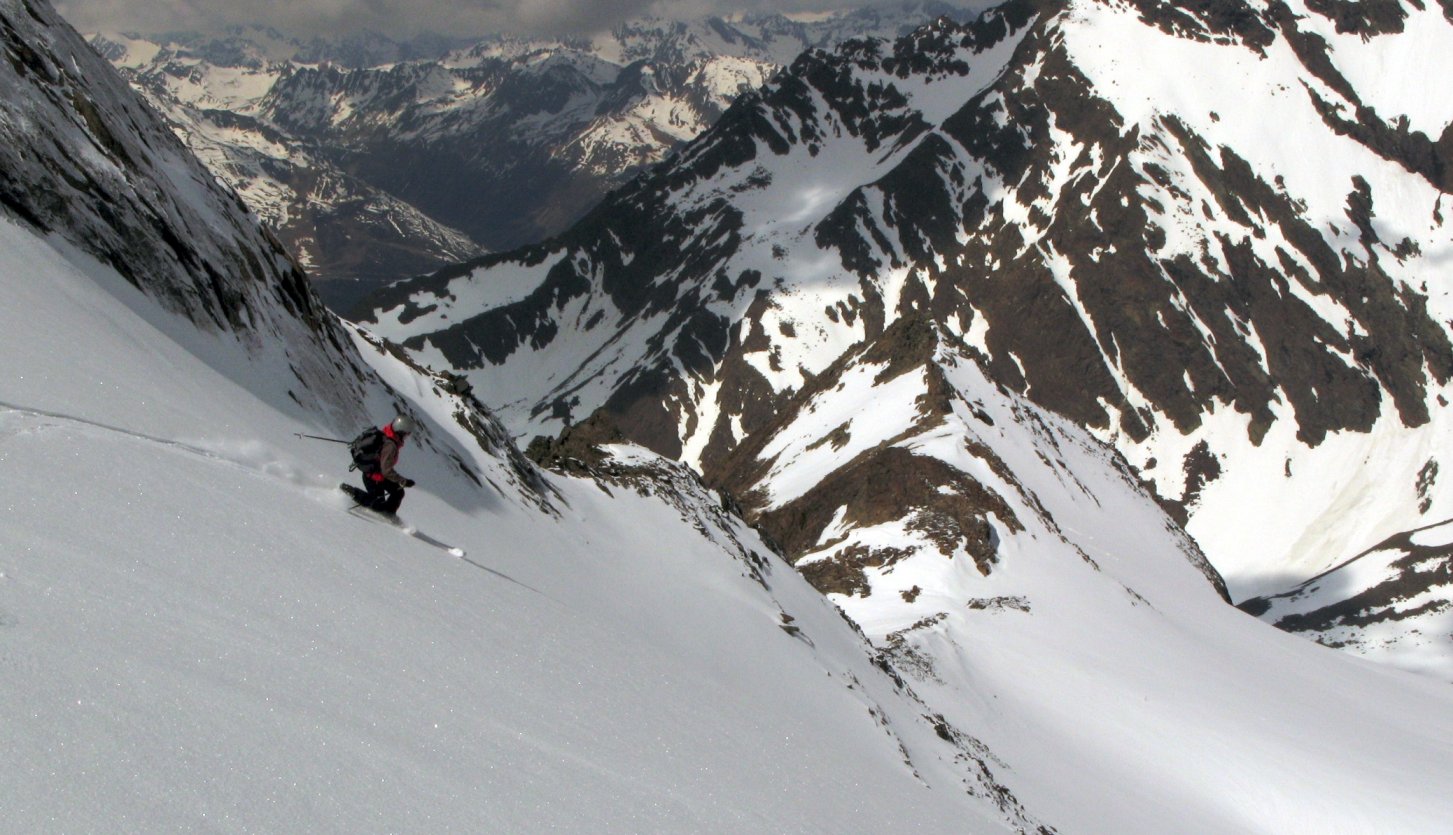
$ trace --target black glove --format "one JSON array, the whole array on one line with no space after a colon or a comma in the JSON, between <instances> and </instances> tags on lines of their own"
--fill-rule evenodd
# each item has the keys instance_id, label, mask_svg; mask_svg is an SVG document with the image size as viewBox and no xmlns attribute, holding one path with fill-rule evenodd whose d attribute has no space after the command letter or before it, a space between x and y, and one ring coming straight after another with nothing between
<instances>
[{"instance_id":1,"label":"black glove","mask_svg":"<svg viewBox=\"0 0 1453 835\"><path fill-rule=\"evenodd\" d=\"M415 485L415 481L411 479L407 478L403 478L401 483L403 487L407 488L411 488Z\"/></svg>"}]
</instances>

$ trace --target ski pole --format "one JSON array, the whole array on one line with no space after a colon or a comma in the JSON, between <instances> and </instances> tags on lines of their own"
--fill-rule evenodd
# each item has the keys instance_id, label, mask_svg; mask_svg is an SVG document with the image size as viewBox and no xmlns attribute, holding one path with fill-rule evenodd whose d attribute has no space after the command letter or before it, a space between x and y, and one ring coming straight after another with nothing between
<instances>
[{"instance_id":1,"label":"ski pole","mask_svg":"<svg viewBox=\"0 0 1453 835\"><path fill-rule=\"evenodd\" d=\"M294 433L296 437L345 444L351 443L349 441L345 440L324 437L299 433Z\"/></svg>"}]
</instances>

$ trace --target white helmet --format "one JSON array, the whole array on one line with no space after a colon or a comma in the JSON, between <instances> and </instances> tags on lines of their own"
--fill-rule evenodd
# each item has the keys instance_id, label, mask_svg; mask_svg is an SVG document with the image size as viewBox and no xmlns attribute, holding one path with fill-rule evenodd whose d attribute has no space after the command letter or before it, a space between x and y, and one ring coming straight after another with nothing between
<instances>
[{"instance_id":1,"label":"white helmet","mask_svg":"<svg viewBox=\"0 0 1453 835\"><path fill-rule=\"evenodd\" d=\"M404 434L411 433L415 428L413 420L406 416L400 415L391 422L391 426L395 433Z\"/></svg>"}]
</instances>

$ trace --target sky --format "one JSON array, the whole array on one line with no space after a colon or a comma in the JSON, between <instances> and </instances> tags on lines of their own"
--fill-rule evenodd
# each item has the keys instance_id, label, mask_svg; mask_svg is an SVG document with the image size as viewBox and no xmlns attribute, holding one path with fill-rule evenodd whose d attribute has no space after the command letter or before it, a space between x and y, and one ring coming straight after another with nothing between
<instances>
[{"instance_id":1,"label":"sky","mask_svg":"<svg viewBox=\"0 0 1453 835\"><path fill-rule=\"evenodd\" d=\"M617 0L57 0L57 9L81 31L127 31L150 32L216 28L220 25L262 23L295 34L344 33L371 30L394 36L431 32L472 35L500 32L523 33L586 33L607 29L620 21L648 14L679 17L752 11L821 11L846 7L900 5L900 0Z\"/></svg>"}]
</instances>

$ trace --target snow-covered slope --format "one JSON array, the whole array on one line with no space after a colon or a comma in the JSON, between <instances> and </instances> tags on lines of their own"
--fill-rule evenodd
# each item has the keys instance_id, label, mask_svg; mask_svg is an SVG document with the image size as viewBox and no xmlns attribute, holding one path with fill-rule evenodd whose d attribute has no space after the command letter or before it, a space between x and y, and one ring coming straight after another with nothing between
<instances>
[{"instance_id":1,"label":"snow-covered slope","mask_svg":"<svg viewBox=\"0 0 1453 835\"><path fill-rule=\"evenodd\" d=\"M260 276L239 271L276 246L208 179L153 178L141 159L184 174L201 170L107 67L71 75L85 45L40 1L0 0L3 55L5 122L28 185L64 201L66 185L90 176L87 204L33 207L9 190L0 213L0 269L8 294L0 322L7 373L0 396L0 644L4 819L16 831L215 829L227 831L356 830L779 831L1034 828L993 774L1007 769L961 739L948 738L858 633L692 475L643 451L624 449L602 480L545 477L528 464L473 398L319 311L295 267ZM343 448L298 434L338 434L404 410L421 422L404 455L404 470L419 482L404 506L411 532L346 512ZM200 282L188 285L185 270L141 272L104 247L156 204L177 209L151 228L165 239L185 220ZM238 302L215 315L192 295L211 286ZM466 550L463 559L431 545L426 537ZM83 151L107 125L103 151Z\"/></svg>"},{"instance_id":2,"label":"snow-covered slope","mask_svg":"<svg viewBox=\"0 0 1453 835\"><path fill-rule=\"evenodd\" d=\"M895 43L867 42L804 57L659 170L623 189L558 241L411 281L377 301L377 329L438 364L465 370L518 434L549 433L604 406L632 438L712 472L719 462L846 349L911 311L928 316L986 355L992 379L1083 425L1114 445L1183 519L1238 599L1290 587L1395 534L1443 517L1453 499L1436 466L1453 368L1447 256L1453 243L1443 198L1453 130L1446 97L1415 95L1428 84L1391 82L1372 68L1438 67L1453 51L1453 21L1442 6L1389 3L1368 18L1358 6L1245 2L1215 5L1074 1L1006 4L971 26L933 25Z\"/></svg>"},{"instance_id":3,"label":"snow-covered slope","mask_svg":"<svg viewBox=\"0 0 1453 835\"><path fill-rule=\"evenodd\" d=\"M1012 765L1016 795L1028 809L1072 832L1278 832L1437 831L1440 800L1418 781L1453 779L1443 742L1416 743L1407 790L1367 789L1362 762L1398 760L1422 727L1439 736L1450 726L1429 716L1395 718L1374 705L1384 698L1430 710L1449 693L1442 682L1416 681L1284 635L1226 605L1215 575L1193 543L1147 494L1122 458L1078 427L995 385L985 372L986 358L921 319L908 318L840 358L783 408L771 426L741 445L724 468L729 485L756 486L742 498L751 517L795 559L797 567L885 649L928 706ZM1407 801L1423 810L1400 822L1390 809Z\"/></svg>"},{"instance_id":4,"label":"snow-covered slope","mask_svg":"<svg viewBox=\"0 0 1453 835\"><path fill-rule=\"evenodd\" d=\"M352 516L337 486L347 460L338 447L294 437L321 427L238 385L230 376L260 373L243 362L223 373L191 352L236 353L205 336L181 341L137 315L151 304L85 257L70 257L7 219L0 222L7 285L22 291L0 314L6 360L25 382L0 393L0 665L8 671L1 736L10 764L0 776L7 826L19 831L217 828L226 831L430 831L492 828L507 831L847 831L855 828L998 831L992 805L965 792L955 749L873 662L870 648L800 577L770 555L739 521L710 515L705 492L676 498L691 516L644 488L607 491L586 480L555 480L545 501L516 483L508 463L485 454L451 418L459 403L431 392L416 372L380 353L380 370L430 425L431 449L409 445L401 464L419 483L403 509L409 525L468 552L460 560L382 523ZM470 481L441 448L463 457L485 486ZM162 328L190 326L151 307Z\"/></svg>"},{"instance_id":5,"label":"snow-covered slope","mask_svg":"<svg viewBox=\"0 0 1453 835\"><path fill-rule=\"evenodd\" d=\"M1246 600L1240 607L1286 630L1302 634L1328 646L1347 648L1370 658L1453 681L1453 554L1448 520L1394 536L1341 565L1280 594Z\"/></svg>"},{"instance_id":6,"label":"snow-covered slope","mask_svg":"<svg viewBox=\"0 0 1453 835\"><path fill-rule=\"evenodd\" d=\"M33 295L0 313L12 366L47 385L19 393L7 386L0 418L0 502L10 510L0 530L0 657L13 676L1 736L14 764L1 777L9 822L29 832L107 827L337 830L560 829L567 831L992 831L1048 824L1060 831L1368 831L1435 831L1449 789L1447 689L1393 676L1277 632L1227 607L1184 558L1094 553L1100 572L1066 546L1048 549L1042 520L1024 516L1041 543L1027 539L985 580L967 559L897 569L958 576L957 585L915 601L922 613L951 601L971 632L929 623L908 632L881 661L904 680L896 686L834 610L683 474L632 480L632 470L671 467L640 451L601 464L603 483L551 477L550 513L453 427L451 398L436 397L411 368L377 354L380 371L497 491L477 488L441 455L410 446L404 470L420 481L404 508L409 525L469 552L461 561L388 527L348 516L334 486L344 461L336 448L292 437L318 427L262 402L117 302L147 309L114 275L109 289L55 248L3 220L5 267L35 277ZM98 351L110 361L92 374L82 360ZM901 617L882 610L874 636Z\"/></svg>"},{"instance_id":7,"label":"snow-covered slope","mask_svg":"<svg viewBox=\"0 0 1453 835\"><path fill-rule=\"evenodd\" d=\"M272 291L288 274L259 280L250 319L220 328L76 246L73 228L25 221L8 200L0 214L0 267L11 295L0 311L0 341L10 374L0 394L0 667L11 672L0 695L0 742L9 757L0 777L6 824L22 832L118 829L829 832L852 831L1437 831L1452 789L1453 696L1440 683L1367 664L1278 632L1224 604L1190 543L1145 494L1107 446L991 381L952 334L906 322L843 359L767 436L767 498L785 508L837 468L813 456L825 443L960 475L916 495L935 497L913 555L862 574L873 594L840 598L882 646L872 646L687 468L626 444L540 443L535 453L577 476L542 474L518 455L491 416L451 378L429 375L366 333L303 315L317 304L305 291L293 310ZM414 532L467 551L460 559L403 530L350 515L338 490L342 448L294 434L338 434L401 409L420 420L402 467L415 480L403 513ZM134 101L32 75L4 88L10 114L50 112L71 126L43 137L86 138L66 99L147 118ZM0 0L0 43L72 48L80 42L34 0ZM804 417L813 409L840 416L911 397L916 406L837 428ZM871 547L876 522L849 506L829 535ZM97 217L124 218L126 189L96 190ZM207 188L184 200L136 172L128 183L200 206L224 194ZM194 224L195 246L209 253L230 228ZM996 557L941 546L980 532ZM333 371L316 391L299 371L327 360ZM894 584L912 574L937 588L907 596ZM225 287L238 278L221 262L208 273Z\"/></svg>"}]
</instances>

